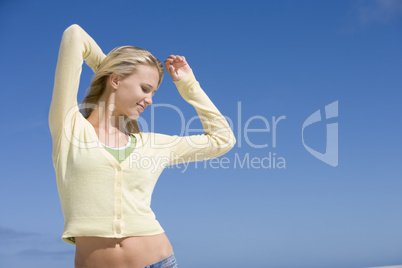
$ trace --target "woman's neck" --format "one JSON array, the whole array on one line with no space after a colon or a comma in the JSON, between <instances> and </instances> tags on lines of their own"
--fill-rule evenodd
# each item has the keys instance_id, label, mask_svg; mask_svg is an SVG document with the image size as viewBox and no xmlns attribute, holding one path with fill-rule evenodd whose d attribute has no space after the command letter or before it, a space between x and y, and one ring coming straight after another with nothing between
<instances>
[{"instance_id":1,"label":"woman's neck","mask_svg":"<svg viewBox=\"0 0 402 268\"><path fill-rule=\"evenodd\" d=\"M124 116L117 114L113 107L115 104L102 101L100 101L91 114L87 119L94 127L99 133L103 131L106 136L113 135L118 135L122 133L126 134L127 132L125 128L124 120Z\"/></svg>"}]
</instances>

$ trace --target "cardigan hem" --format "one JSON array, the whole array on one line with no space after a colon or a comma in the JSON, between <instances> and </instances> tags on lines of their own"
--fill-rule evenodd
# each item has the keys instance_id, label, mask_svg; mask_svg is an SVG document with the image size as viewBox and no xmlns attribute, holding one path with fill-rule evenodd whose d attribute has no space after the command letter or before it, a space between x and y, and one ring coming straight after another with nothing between
<instances>
[{"instance_id":1,"label":"cardigan hem","mask_svg":"<svg viewBox=\"0 0 402 268\"><path fill-rule=\"evenodd\" d=\"M116 220L108 218L108 221L103 218L74 218L66 221L62 238L64 242L75 245L75 237L80 236L89 236L109 238L122 238L132 236L146 236L159 234L164 232L164 230L156 219L149 219L147 220L138 218L136 219L129 217L126 219L121 219L116 228Z\"/></svg>"}]
</instances>

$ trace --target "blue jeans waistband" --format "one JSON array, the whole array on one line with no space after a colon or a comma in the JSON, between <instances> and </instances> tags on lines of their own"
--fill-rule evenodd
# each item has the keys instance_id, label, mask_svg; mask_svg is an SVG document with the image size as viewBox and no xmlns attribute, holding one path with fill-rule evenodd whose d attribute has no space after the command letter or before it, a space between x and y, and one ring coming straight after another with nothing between
<instances>
[{"instance_id":1,"label":"blue jeans waistband","mask_svg":"<svg viewBox=\"0 0 402 268\"><path fill-rule=\"evenodd\" d=\"M143 268L178 268L177 262L175 257L173 252L171 255L159 261L145 267Z\"/></svg>"}]
</instances>

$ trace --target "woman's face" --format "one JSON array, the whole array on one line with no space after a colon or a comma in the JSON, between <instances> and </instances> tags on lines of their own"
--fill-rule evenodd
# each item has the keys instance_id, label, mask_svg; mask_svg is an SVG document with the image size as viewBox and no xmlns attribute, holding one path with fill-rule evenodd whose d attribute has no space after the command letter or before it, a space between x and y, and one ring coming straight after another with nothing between
<instances>
[{"instance_id":1,"label":"woman's face","mask_svg":"<svg viewBox=\"0 0 402 268\"><path fill-rule=\"evenodd\" d=\"M157 68L149 65L139 65L136 69L135 73L118 81L118 82L115 86L116 92L115 101L116 109L119 114L125 115L133 119L137 119L147 106L152 104L152 97L157 89L159 78L159 74Z\"/></svg>"}]
</instances>

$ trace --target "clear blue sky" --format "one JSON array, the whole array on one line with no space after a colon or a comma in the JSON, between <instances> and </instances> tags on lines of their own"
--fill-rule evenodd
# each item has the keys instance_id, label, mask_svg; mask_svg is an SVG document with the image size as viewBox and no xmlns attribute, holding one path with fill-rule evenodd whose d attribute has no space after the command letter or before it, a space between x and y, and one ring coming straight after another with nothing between
<instances>
[{"instance_id":1,"label":"clear blue sky","mask_svg":"<svg viewBox=\"0 0 402 268\"><path fill-rule=\"evenodd\" d=\"M133 45L146 48L161 60L171 54L180 54L186 57L202 87L222 113L232 120L238 145L218 161L192 164L184 171L184 166L166 169L159 178L152 200L152 207L172 244L179 264L186 268L245 267L288 267L309 268L370 267L402 264L402 174L401 170L402 132L401 100L402 80L402 2L397 0L334 1L42 1L2 0L0 4L0 70L2 94L1 162L0 177L0 267L73 267L74 247L61 241L63 220L51 156L52 144L47 120L60 41L64 29L76 22L93 37L105 53L120 45ZM327 123L338 124L338 155L331 155L340 161L335 167L321 161L308 152L302 143L302 128L304 121L319 109L323 120L304 128L304 142L314 150L325 154ZM143 119L148 123L155 122L152 131L170 134L180 134L180 118L174 110L162 107L144 112ZM195 110L181 98L167 73L154 99L154 104L171 104L180 108L187 120L196 115ZM92 75L88 67L84 65L78 101L82 100ZM338 117L325 119L324 107L338 100ZM287 164L281 168L267 167L268 155ZM272 117L281 118L276 127L276 147L273 146ZM265 121L269 122L272 131L244 133L245 129L265 129ZM191 128L200 128L200 123L193 122ZM240 166L238 161L247 161L250 165ZM269 144L264 149L252 145Z\"/></svg>"}]
</instances>

